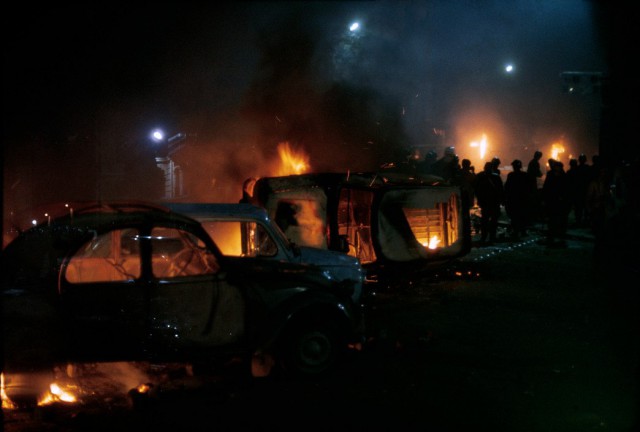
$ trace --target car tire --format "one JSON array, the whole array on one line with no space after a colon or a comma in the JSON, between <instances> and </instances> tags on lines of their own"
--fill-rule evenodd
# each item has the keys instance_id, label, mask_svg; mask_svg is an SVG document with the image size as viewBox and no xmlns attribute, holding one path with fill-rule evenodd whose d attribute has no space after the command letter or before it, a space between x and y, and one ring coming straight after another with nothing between
<instances>
[{"instance_id":1,"label":"car tire","mask_svg":"<svg viewBox=\"0 0 640 432\"><path fill-rule=\"evenodd\" d=\"M344 342L336 325L329 323L309 320L291 322L280 343L279 352L280 363L286 376L294 378L313 378L327 375L331 373L342 358L346 349L346 342Z\"/></svg>"}]
</instances>

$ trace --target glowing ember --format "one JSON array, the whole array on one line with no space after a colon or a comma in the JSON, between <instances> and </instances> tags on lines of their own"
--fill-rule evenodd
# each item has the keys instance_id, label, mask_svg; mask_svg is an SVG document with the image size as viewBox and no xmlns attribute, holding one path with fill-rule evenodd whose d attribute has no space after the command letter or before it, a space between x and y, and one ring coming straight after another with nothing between
<instances>
[{"instance_id":1,"label":"glowing ember","mask_svg":"<svg viewBox=\"0 0 640 432\"><path fill-rule=\"evenodd\" d=\"M38 402L38 406L47 405L56 402L63 402L72 403L78 401L72 392L73 388L72 386L66 386L63 389L58 383L51 383L49 392L42 397Z\"/></svg>"},{"instance_id":2,"label":"glowing ember","mask_svg":"<svg viewBox=\"0 0 640 432\"><path fill-rule=\"evenodd\" d=\"M138 386L137 385L136 390L137 392L142 394L147 393L150 391L151 387L149 384L142 384Z\"/></svg>"},{"instance_id":3,"label":"glowing ember","mask_svg":"<svg viewBox=\"0 0 640 432\"><path fill-rule=\"evenodd\" d=\"M275 171L272 175L277 176L282 176L298 174L303 174L309 172L311 168L309 163L308 156L303 152L292 149L288 142L283 142L278 145L279 163Z\"/></svg>"}]
</instances>

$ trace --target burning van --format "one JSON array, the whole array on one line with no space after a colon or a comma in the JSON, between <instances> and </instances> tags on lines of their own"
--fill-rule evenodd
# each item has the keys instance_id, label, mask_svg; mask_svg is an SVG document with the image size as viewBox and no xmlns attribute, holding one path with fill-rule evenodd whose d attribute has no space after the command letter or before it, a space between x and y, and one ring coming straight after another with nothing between
<instances>
[{"instance_id":1,"label":"burning van","mask_svg":"<svg viewBox=\"0 0 640 432\"><path fill-rule=\"evenodd\" d=\"M469 214L463 203L460 187L442 182L440 178L420 179L407 176L370 173L318 173L249 179L244 184L243 200L264 207L290 240L297 244L340 251L359 258L367 273L368 282L374 282L389 277L428 270L434 266L465 255L469 252L471 244Z\"/></svg>"}]
</instances>

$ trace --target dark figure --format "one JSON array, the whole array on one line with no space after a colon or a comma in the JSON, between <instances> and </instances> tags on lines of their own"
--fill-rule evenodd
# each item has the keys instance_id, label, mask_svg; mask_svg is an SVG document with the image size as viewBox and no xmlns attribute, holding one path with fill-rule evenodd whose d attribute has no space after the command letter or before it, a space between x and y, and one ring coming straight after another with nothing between
<instances>
[{"instance_id":1,"label":"dark figure","mask_svg":"<svg viewBox=\"0 0 640 432\"><path fill-rule=\"evenodd\" d=\"M591 180L588 187L586 198L586 208L589 214L589 218L591 222L591 227L597 241L601 239L604 232L605 223L607 211L611 206L611 190L609 174L605 166L597 165L598 170L597 177Z\"/></svg>"},{"instance_id":2,"label":"dark figure","mask_svg":"<svg viewBox=\"0 0 640 432\"><path fill-rule=\"evenodd\" d=\"M578 197L578 160L572 157L569 162L569 168L566 172L567 191L567 195L569 208L569 214L573 211L575 217L575 204Z\"/></svg>"},{"instance_id":3,"label":"dark figure","mask_svg":"<svg viewBox=\"0 0 640 432\"><path fill-rule=\"evenodd\" d=\"M588 218L586 208L586 199L588 187L590 182L591 168L587 163L587 158L585 154L580 154L578 160L576 186L576 194L574 198L574 213L576 225L581 227L588 225Z\"/></svg>"},{"instance_id":4,"label":"dark figure","mask_svg":"<svg viewBox=\"0 0 640 432\"><path fill-rule=\"evenodd\" d=\"M531 198L530 209L529 225L541 221L543 216L542 205L541 188L539 184L543 176L543 174L540 163L543 153L539 151L535 151L532 159L530 160L526 171L532 186L536 191Z\"/></svg>"},{"instance_id":5,"label":"dark figure","mask_svg":"<svg viewBox=\"0 0 640 432\"><path fill-rule=\"evenodd\" d=\"M443 178L445 181L454 183L458 180L460 172L460 168L458 156L455 153L455 147L447 147L444 152L444 155L432 165L432 174Z\"/></svg>"},{"instance_id":6,"label":"dark figure","mask_svg":"<svg viewBox=\"0 0 640 432\"><path fill-rule=\"evenodd\" d=\"M437 153L433 150L429 150L424 157L423 160L418 163L417 168L417 172L420 174L433 174L433 165L437 159Z\"/></svg>"},{"instance_id":7,"label":"dark figure","mask_svg":"<svg viewBox=\"0 0 640 432\"><path fill-rule=\"evenodd\" d=\"M591 159L592 163L590 169L589 183L594 180L599 178L601 169L604 165L601 158L598 154L594 154Z\"/></svg>"},{"instance_id":8,"label":"dark figure","mask_svg":"<svg viewBox=\"0 0 640 432\"><path fill-rule=\"evenodd\" d=\"M570 213L573 212L576 226L583 226L585 218L585 210L586 196L589 180L589 168L586 164L586 157L580 156L583 161L581 166L580 159L570 159L569 168L566 173L567 177L567 182L569 197Z\"/></svg>"},{"instance_id":9,"label":"dark figure","mask_svg":"<svg viewBox=\"0 0 640 432\"><path fill-rule=\"evenodd\" d=\"M470 159L463 159L461 163L460 184L461 189L462 193L463 204L467 204L465 208L469 209L473 207L475 203L475 188L476 178L475 167L471 163Z\"/></svg>"},{"instance_id":10,"label":"dark figure","mask_svg":"<svg viewBox=\"0 0 640 432\"><path fill-rule=\"evenodd\" d=\"M504 185L505 203L505 210L510 220L513 239L517 240L522 236L527 236L526 229L528 225L528 219L530 211L531 195L536 192L532 187L532 185L526 172L522 171L522 162L516 159L512 163L513 171L508 174Z\"/></svg>"},{"instance_id":11,"label":"dark figure","mask_svg":"<svg viewBox=\"0 0 640 432\"><path fill-rule=\"evenodd\" d=\"M568 192L568 185L563 163L550 158L549 163L550 169L546 175L542 190L543 202L548 225L546 242L548 247L562 247L566 246L564 239L567 227L568 215L570 208L570 202Z\"/></svg>"},{"instance_id":12,"label":"dark figure","mask_svg":"<svg viewBox=\"0 0 640 432\"><path fill-rule=\"evenodd\" d=\"M497 232L498 220L501 213L501 206L504 200L504 187L500 176L493 172L493 166L491 162L486 162L483 171L477 174L475 193L477 201L481 211L481 244L493 243L497 240Z\"/></svg>"},{"instance_id":13,"label":"dark figure","mask_svg":"<svg viewBox=\"0 0 640 432\"><path fill-rule=\"evenodd\" d=\"M536 183L537 188L537 181L543 177L543 173L540 164L540 160L543 154L539 151L535 151L533 158L529 161L527 169L527 173Z\"/></svg>"},{"instance_id":14,"label":"dark figure","mask_svg":"<svg viewBox=\"0 0 640 432\"><path fill-rule=\"evenodd\" d=\"M501 173L499 168L501 163L501 160L496 156L494 156L491 161L492 169L495 174L500 175Z\"/></svg>"}]
</instances>

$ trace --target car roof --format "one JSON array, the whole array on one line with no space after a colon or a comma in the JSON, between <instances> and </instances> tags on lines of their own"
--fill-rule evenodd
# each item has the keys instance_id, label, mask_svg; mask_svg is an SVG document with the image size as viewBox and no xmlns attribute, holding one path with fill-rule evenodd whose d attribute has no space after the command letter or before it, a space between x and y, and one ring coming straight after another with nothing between
<instances>
[{"instance_id":1,"label":"car roof","mask_svg":"<svg viewBox=\"0 0 640 432\"><path fill-rule=\"evenodd\" d=\"M95 230L108 229L115 223L125 224L130 223L139 223L152 220L158 222L177 222L185 224L199 224L195 220L183 214L175 212L163 205L138 201L99 201L95 202L89 202L75 208L73 213L61 216L41 224L37 228L43 229L48 226L52 227L61 226L70 226L81 230L86 228Z\"/></svg>"},{"instance_id":2,"label":"car roof","mask_svg":"<svg viewBox=\"0 0 640 432\"><path fill-rule=\"evenodd\" d=\"M116 201L106 202L85 203L74 210L73 214L68 214L45 222L22 232L2 250L2 276L4 280L10 280L16 271L23 273L31 271L36 278L39 274L55 271L55 263L74 250L81 246L90 236L121 227L144 225L148 223L166 224L183 228L190 226L205 233L199 222L185 215L174 212L165 207L149 203Z\"/></svg>"},{"instance_id":3,"label":"car roof","mask_svg":"<svg viewBox=\"0 0 640 432\"><path fill-rule=\"evenodd\" d=\"M253 204L245 203L164 203L163 205L175 212L197 219L205 217L215 217L216 219L239 220L259 220L267 222L269 218L267 211L262 207Z\"/></svg>"}]
</instances>

